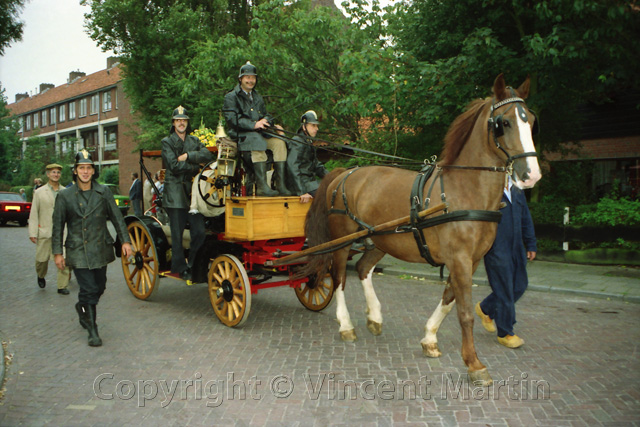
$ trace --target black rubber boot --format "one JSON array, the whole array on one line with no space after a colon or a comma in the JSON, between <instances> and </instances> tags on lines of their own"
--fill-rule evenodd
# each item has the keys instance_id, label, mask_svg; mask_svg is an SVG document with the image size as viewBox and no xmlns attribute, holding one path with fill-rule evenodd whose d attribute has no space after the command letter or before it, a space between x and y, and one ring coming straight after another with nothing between
<instances>
[{"instance_id":1,"label":"black rubber boot","mask_svg":"<svg viewBox=\"0 0 640 427\"><path fill-rule=\"evenodd\" d=\"M246 189L246 196L253 196L255 188L255 176L254 167L251 158L251 151L242 151L241 154L242 162L244 167L245 173L245 180L244 184Z\"/></svg>"},{"instance_id":2,"label":"black rubber boot","mask_svg":"<svg viewBox=\"0 0 640 427\"><path fill-rule=\"evenodd\" d=\"M90 304L92 305L84 305L88 308L89 316L89 321L90 321L88 329L89 333L88 341L88 345L93 347L102 346L102 341L98 334L98 326L96 323L96 305Z\"/></svg>"},{"instance_id":3,"label":"black rubber boot","mask_svg":"<svg viewBox=\"0 0 640 427\"><path fill-rule=\"evenodd\" d=\"M256 195L259 196L271 197L278 196L279 193L277 191L273 190L267 185L266 172L266 162L258 162L254 164L256 184Z\"/></svg>"},{"instance_id":4,"label":"black rubber boot","mask_svg":"<svg viewBox=\"0 0 640 427\"><path fill-rule=\"evenodd\" d=\"M88 310L85 308L87 307L79 302L75 304L75 307L79 317L79 322L81 326L85 329L88 329L90 323Z\"/></svg>"},{"instance_id":5,"label":"black rubber boot","mask_svg":"<svg viewBox=\"0 0 640 427\"><path fill-rule=\"evenodd\" d=\"M276 178L276 189L280 196L292 196L294 193L290 192L286 186L286 162L274 162L274 171Z\"/></svg>"}]
</instances>

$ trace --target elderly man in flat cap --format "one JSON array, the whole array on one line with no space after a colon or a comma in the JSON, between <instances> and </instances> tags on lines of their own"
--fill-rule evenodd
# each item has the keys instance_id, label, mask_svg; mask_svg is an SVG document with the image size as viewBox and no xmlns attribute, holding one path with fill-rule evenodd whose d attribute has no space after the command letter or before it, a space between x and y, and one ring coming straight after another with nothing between
<instances>
[{"instance_id":1,"label":"elderly man in flat cap","mask_svg":"<svg viewBox=\"0 0 640 427\"><path fill-rule=\"evenodd\" d=\"M40 288L45 288L49 261L52 256L52 220L56 196L61 188L60 181L62 170L62 166L54 163L46 166L46 173L48 180L47 184L40 187L33 194L32 206L29 219L29 237L32 242L36 244L36 270L38 278L38 284ZM68 285L70 278L70 271L69 266L62 270L57 270L57 281L58 293L64 295L69 295Z\"/></svg>"}]
</instances>

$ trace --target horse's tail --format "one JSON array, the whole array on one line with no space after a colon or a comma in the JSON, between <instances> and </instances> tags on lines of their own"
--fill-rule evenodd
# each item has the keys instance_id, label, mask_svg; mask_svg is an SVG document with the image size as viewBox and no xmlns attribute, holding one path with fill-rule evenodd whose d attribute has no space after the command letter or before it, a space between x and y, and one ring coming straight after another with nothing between
<instances>
[{"instance_id":1,"label":"horse's tail","mask_svg":"<svg viewBox=\"0 0 640 427\"><path fill-rule=\"evenodd\" d=\"M331 240L329 225L329 217L327 205L327 189L337 176L347 169L341 168L336 168L327 174L321 182L319 187L316 192L305 220L305 233L308 245L310 248L327 242ZM326 276L329 270L332 257L332 252L320 254L310 254L308 262L297 270L295 274L296 278L315 276L317 280Z\"/></svg>"}]
</instances>

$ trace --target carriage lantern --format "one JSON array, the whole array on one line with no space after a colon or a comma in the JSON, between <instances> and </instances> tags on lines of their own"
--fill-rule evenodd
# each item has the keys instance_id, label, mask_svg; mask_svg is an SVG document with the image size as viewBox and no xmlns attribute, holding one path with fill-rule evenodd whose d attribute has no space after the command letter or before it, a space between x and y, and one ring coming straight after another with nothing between
<instances>
[{"instance_id":1,"label":"carriage lantern","mask_svg":"<svg viewBox=\"0 0 640 427\"><path fill-rule=\"evenodd\" d=\"M237 149L234 148L229 142L228 137L221 122L218 123L215 136L218 143L218 154L217 167L218 175L231 177L235 175L236 162L235 157Z\"/></svg>"}]
</instances>

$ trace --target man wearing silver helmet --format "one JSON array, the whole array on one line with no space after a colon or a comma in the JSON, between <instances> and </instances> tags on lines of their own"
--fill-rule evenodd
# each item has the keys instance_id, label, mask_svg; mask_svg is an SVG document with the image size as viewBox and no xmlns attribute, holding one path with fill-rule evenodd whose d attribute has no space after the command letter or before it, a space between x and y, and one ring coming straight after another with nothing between
<instances>
[{"instance_id":1,"label":"man wearing silver helmet","mask_svg":"<svg viewBox=\"0 0 640 427\"><path fill-rule=\"evenodd\" d=\"M88 346L102 346L102 341L99 335L96 320L96 307L106 287L107 264L115 261L114 241L107 227L108 219L112 223L122 244L121 248L123 257L129 257L133 255L128 231L122 216L108 187L96 182L97 173L90 153L83 149L77 153L73 172L76 185L60 190L55 200L52 234L52 251L56 265L61 271L68 267L73 268L79 287L78 302L76 306L80 325L89 331ZM67 236L64 245L67 254L63 256L63 236L65 225L67 229Z\"/></svg>"},{"instance_id":2,"label":"man wearing silver helmet","mask_svg":"<svg viewBox=\"0 0 640 427\"><path fill-rule=\"evenodd\" d=\"M245 160L245 164L252 163L256 182L256 191L258 196L292 196L291 192L287 188L285 181L287 148L284 141L267 132L272 129L276 132L283 129L278 125L274 125L274 119L266 112L266 105L263 98L255 89L257 82L257 68L248 61L240 70L238 77L239 82L233 90L225 95L223 107L226 121L230 126L229 136L233 139L238 141L238 147L245 159L250 152L250 163ZM271 150L274 161L274 171L276 179L276 192L268 186L266 177L268 157L265 150Z\"/></svg>"},{"instance_id":3,"label":"man wearing silver helmet","mask_svg":"<svg viewBox=\"0 0 640 427\"><path fill-rule=\"evenodd\" d=\"M170 135L162 140L162 158L166 168L162 204L169 217L172 245L172 259L171 272L180 274L182 280L190 280L196 256L205 241L205 227L203 215L199 213L189 214L191 196L192 180L199 173L200 165L211 161L213 156L197 137L190 135L191 129L186 109L180 106L173 111ZM190 228L189 263L186 262L181 241L188 221Z\"/></svg>"},{"instance_id":4,"label":"man wearing silver helmet","mask_svg":"<svg viewBox=\"0 0 640 427\"><path fill-rule=\"evenodd\" d=\"M315 146L313 144L313 138L315 138L319 129L319 123L317 115L314 111L310 110L301 115L301 126L298 131L296 136L288 142L288 148L287 165L288 173L287 177L289 186L296 195L300 196L300 202L305 203L310 202L315 194L319 184L316 178L322 178L328 173L323 164L318 160Z\"/></svg>"}]
</instances>

